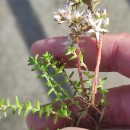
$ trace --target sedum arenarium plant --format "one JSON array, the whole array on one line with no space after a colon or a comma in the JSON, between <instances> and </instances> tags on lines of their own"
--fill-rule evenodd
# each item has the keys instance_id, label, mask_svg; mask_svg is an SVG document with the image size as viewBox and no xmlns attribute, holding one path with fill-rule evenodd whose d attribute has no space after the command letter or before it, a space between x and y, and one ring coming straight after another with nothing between
<instances>
[{"instance_id":1,"label":"sedum arenarium plant","mask_svg":"<svg viewBox=\"0 0 130 130\"><path fill-rule=\"evenodd\" d=\"M11 109L14 112L18 111L19 116L22 112L24 116L29 112L32 113L39 113L39 118L46 114L47 120L52 114L54 117L54 124L56 124L59 118L63 117L71 121L71 126L79 126L82 118L87 117L93 124L94 130L100 130L100 124L102 121L105 110L108 104L105 99L109 90L103 89L103 85L107 78L99 79L98 76L101 58L102 40L102 35L108 32L107 28L109 24L109 20L108 15L106 9L100 10L102 9L97 9L97 6L100 2L100 0L67 0L65 4L63 5L62 9L59 9L58 12L54 12L54 19L58 24L67 23L68 27L70 30L67 41L64 43L67 47L65 55L68 55L70 61L75 59L76 63L75 68L76 66L77 70L79 78L79 81L73 79L74 72L72 72L68 75L65 70L66 64L64 61L56 58L56 60L48 51L39 58L38 54L33 57L29 58L28 65L32 65L33 67L32 71L40 70L40 74L39 74L38 78L42 79L43 77L46 81L45 83L49 90L47 93L47 95L55 94L55 99L51 103L44 106L41 106L39 101L37 101L35 106L33 107L30 101L24 104L20 104L16 96L15 104L11 104L9 98L5 101L0 99L0 111L2 111L5 117L7 114L7 109ZM97 54L96 65L94 74L90 74L86 64L84 62L84 58L79 45L80 42L79 37L85 35L90 36L95 38L97 42ZM71 97L66 90L61 86L69 82L69 87L73 88L73 94ZM73 105L78 108L77 119L75 119L73 113L69 107ZM63 81L57 82L54 77L60 74L65 77ZM101 93L101 98L97 101L95 101L95 96L97 93ZM80 12L79 9L82 5L86 6L86 10ZM50 73L48 73L48 70L53 67L53 71ZM56 109L54 105L56 103L60 106ZM46 126L46 129L49 129L50 126ZM69 101L69 103L65 102ZM34 128L29 128L32 129ZM87 48L86 49L87 52Z\"/></svg>"}]
</instances>

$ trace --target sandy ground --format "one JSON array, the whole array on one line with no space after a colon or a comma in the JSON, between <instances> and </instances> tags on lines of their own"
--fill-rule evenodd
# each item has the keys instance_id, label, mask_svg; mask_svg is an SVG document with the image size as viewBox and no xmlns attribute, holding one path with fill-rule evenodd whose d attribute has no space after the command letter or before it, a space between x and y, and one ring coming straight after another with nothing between
<instances>
[{"instance_id":1,"label":"sandy ground","mask_svg":"<svg viewBox=\"0 0 130 130\"><path fill-rule=\"evenodd\" d=\"M13 101L15 96L17 95L22 103L27 100L31 100L33 102L37 100L40 100L42 104L48 103L51 99L45 96L46 90L41 80L36 79L37 73L31 72L29 67L27 67L27 61L30 54L30 47L33 42L43 38L48 38L61 35L67 35L67 29L63 26L58 26L53 20L53 12L56 11L60 7L63 0L46 0L48 1L42 0L0 0L0 98L5 98L9 97ZM110 15L110 23L111 21L110 29L110 33L121 33L123 32L130 33L130 0L103 0L102 8L107 8ZM7 118L0 118L0 130L27 130L25 119L16 115L14 116L10 113ZM108 76L108 80L106 86L113 87L123 84L127 84L130 83L129 79L122 76L116 73L104 73L100 76Z\"/></svg>"}]
</instances>

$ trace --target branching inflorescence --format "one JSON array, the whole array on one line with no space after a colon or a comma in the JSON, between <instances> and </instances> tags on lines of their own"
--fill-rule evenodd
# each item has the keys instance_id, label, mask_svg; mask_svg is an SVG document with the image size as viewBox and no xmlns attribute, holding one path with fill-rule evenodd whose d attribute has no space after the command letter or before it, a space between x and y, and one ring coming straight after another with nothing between
<instances>
[{"instance_id":1,"label":"branching inflorescence","mask_svg":"<svg viewBox=\"0 0 130 130\"><path fill-rule=\"evenodd\" d=\"M81 12L77 9L80 4L81 6L82 1L81 1L70 0L66 2L62 9L59 9L58 13L55 13L54 11L54 19L60 24L65 22L68 23L68 27L70 28L70 33L68 37L68 42L67 42L69 54L73 54L73 56L71 59L71 60L75 58L77 59L77 66L80 80L82 91L83 89L83 93L86 93L86 89L83 82L83 78L81 70L82 65L87 71L87 66L84 64L81 51L79 47L79 37L83 35L89 34L97 39L97 58L95 72L94 76L94 80L90 100L93 105L95 100L95 95L97 92L97 83L98 75L100 64L101 58L102 40L102 35L100 35L108 32L108 30L106 29L109 24L109 18L107 17L108 15L106 11L106 9L102 10L98 9L97 11L93 9L95 8L95 5L97 5L101 2L98 0L84 0L83 2L87 5L88 9ZM75 48L72 53L69 51L71 47Z\"/></svg>"},{"instance_id":2,"label":"branching inflorescence","mask_svg":"<svg viewBox=\"0 0 130 130\"><path fill-rule=\"evenodd\" d=\"M63 5L62 9L59 9L58 12L54 12L54 20L60 24L67 23L70 30L67 41L66 42L67 50L65 54L69 56L69 60L76 60L76 66L78 73L79 77L79 81L72 79L74 72L69 75L66 73L65 68L66 63L59 60L55 60L51 54L47 52L38 58L38 55L29 58L29 64L27 65L32 65L33 67L32 71L39 70L41 72L38 78L43 78L47 81L45 83L49 90L46 95L55 94L55 99L49 104L44 106L40 106L40 102L38 101L36 102L36 106L32 108L31 101L24 104L20 104L17 97L16 99L16 103L11 105L8 98L5 104L3 100L0 100L0 111L3 111L5 117L7 109L11 109L14 113L17 109L20 115L22 111L25 116L29 111L32 113L39 113L40 118L44 114L48 119L50 115L54 115L54 124L57 122L59 117L64 117L72 121L72 126L78 126L82 118L88 116L95 126L95 129L98 130L103 117L105 108L106 108L107 104L105 100L108 90L102 88L107 78L102 79L98 79L98 75L99 71L101 58L102 40L102 35L108 32L107 27L109 24L109 20L108 15L105 9L103 10L94 8L100 3L100 0L67 0L65 4ZM89 73L87 66L84 62L83 55L79 46L80 41L78 37L88 35L95 38L97 42L97 57L95 71L93 75ZM78 116L78 120L74 120L73 112L68 108L72 105L75 105L79 110ZM69 82L69 86L73 88L74 93L71 97L67 92L62 86L62 85ZM54 78L59 74L63 75L66 78L62 81L58 82ZM95 96L97 92L102 95L99 101L95 102ZM79 11L79 7L84 4L86 5L87 9L81 12ZM54 105L58 100L59 108L55 108ZM53 71L50 73L48 73L48 70L53 67ZM66 104L66 101L69 101L69 104ZM87 52L87 47L86 50Z\"/></svg>"}]
</instances>

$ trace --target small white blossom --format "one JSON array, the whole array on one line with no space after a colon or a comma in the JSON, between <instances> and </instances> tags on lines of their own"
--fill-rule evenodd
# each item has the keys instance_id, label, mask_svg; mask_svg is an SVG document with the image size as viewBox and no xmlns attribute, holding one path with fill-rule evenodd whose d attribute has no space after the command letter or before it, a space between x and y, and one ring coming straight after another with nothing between
<instances>
[{"instance_id":1,"label":"small white blossom","mask_svg":"<svg viewBox=\"0 0 130 130\"><path fill-rule=\"evenodd\" d=\"M58 23L62 23L62 16L61 16L57 14L54 15L54 20L58 22Z\"/></svg>"},{"instance_id":2,"label":"small white blossom","mask_svg":"<svg viewBox=\"0 0 130 130\"><path fill-rule=\"evenodd\" d=\"M84 11L80 13L80 12L75 10L72 14L72 22L74 18L74 20L77 20L82 18L85 11Z\"/></svg>"},{"instance_id":3,"label":"small white blossom","mask_svg":"<svg viewBox=\"0 0 130 130\"><path fill-rule=\"evenodd\" d=\"M101 13L100 14L100 9L96 10L98 11L94 11L95 16L98 18L99 18Z\"/></svg>"},{"instance_id":4,"label":"small white blossom","mask_svg":"<svg viewBox=\"0 0 130 130\"><path fill-rule=\"evenodd\" d=\"M55 19L58 23L69 22L70 22L71 18L72 11L72 7L70 7L74 4L71 2L66 2L63 6L63 8L58 10L58 13L54 12L54 21Z\"/></svg>"},{"instance_id":5,"label":"small white blossom","mask_svg":"<svg viewBox=\"0 0 130 130\"><path fill-rule=\"evenodd\" d=\"M93 12L90 10L79 12L81 11L73 10L72 6L75 4L72 2L68 2L62 7L63 8L58 10L58 13L53 12L55 13L54 18L58 23L62 23L67 22L69 24L69 28L71 29L72 36L73 35L77 36L85 34L86 32L91 33L96 35L98 41L99 39L100 32L101 33L106 33L109 31L106 29L109 24L109 18L107 17L107 13L106 9L102 10L98 9L98 10ZM72 39L69 35L68 39L67 44L71 44L73 40Z\"/></svg>"},{"instance_id":6,"label":"small white blossom","mask_svg":"<svg viewBox=\"0 0 130 130\"><path fill-rule=\"evenodd\" d=\"M107 14L107 13L106 9L103 9L102 11L102 15L106 16Z\"/></svg>"},{"instance_id":7,"label":"small white blossom","mask_svg":"<svg viewBox=\"0 0 130 130\"><path fill-rule=\"evenodd\" d=\"M82 13L81 15L79 11L74 11L73 16L76 20L77 19L81 17L82 15Z\"/></svg>"},{"instance_id":8,"label":"small white blossom","mask_svg":"<svg viewBox=\"0 0 130 130\"><path fill-rule=\"evenodd\" d=\"M91 12L91 11L88 10L88 16L87 14L88 20L88 22L92 28L87 32L90 33L95 33L98 40L99 40L99 33L105 33L109 31L105 28L109 23L109 18L103 18L101 13L101 15L97 14L101 12L98 10L98 13L95 14L99 16L96 18L94 16ZM106 11L103 13L106 14Z\"/></svg>"},{"instance_id":9,"label":"small white blossom","mask_svg":"<svg viewBox=\"0 0 130 130\"><path fill-rule=\"evenodd\" d=\"M106 26L110 25L109 24L109 18L105 18L107 19L104 19L103 24Z\"/></svg>"}]
</instances>

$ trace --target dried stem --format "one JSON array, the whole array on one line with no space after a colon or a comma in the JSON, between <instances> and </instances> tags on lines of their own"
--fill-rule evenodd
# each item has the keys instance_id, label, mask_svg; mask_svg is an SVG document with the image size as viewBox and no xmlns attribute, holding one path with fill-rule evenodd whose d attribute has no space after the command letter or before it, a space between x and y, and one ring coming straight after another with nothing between
<instances>
[{"instance_id":1,"label":"dried stem","mask_svg":"<svg viewBox=\"0 0 130 130\"><path fill-rule=\"evenodd\" d=\"M92 92L91 100L90 100L93 106L95 102L95 94L97 93L97 89L98 77L100 65L101 60L101 56L102 44L102 37L100 34L99 38L99 42L97 39L97 55L96 66L95 70L94 79L93 85Z\"/></svg>"}]
</instances>

